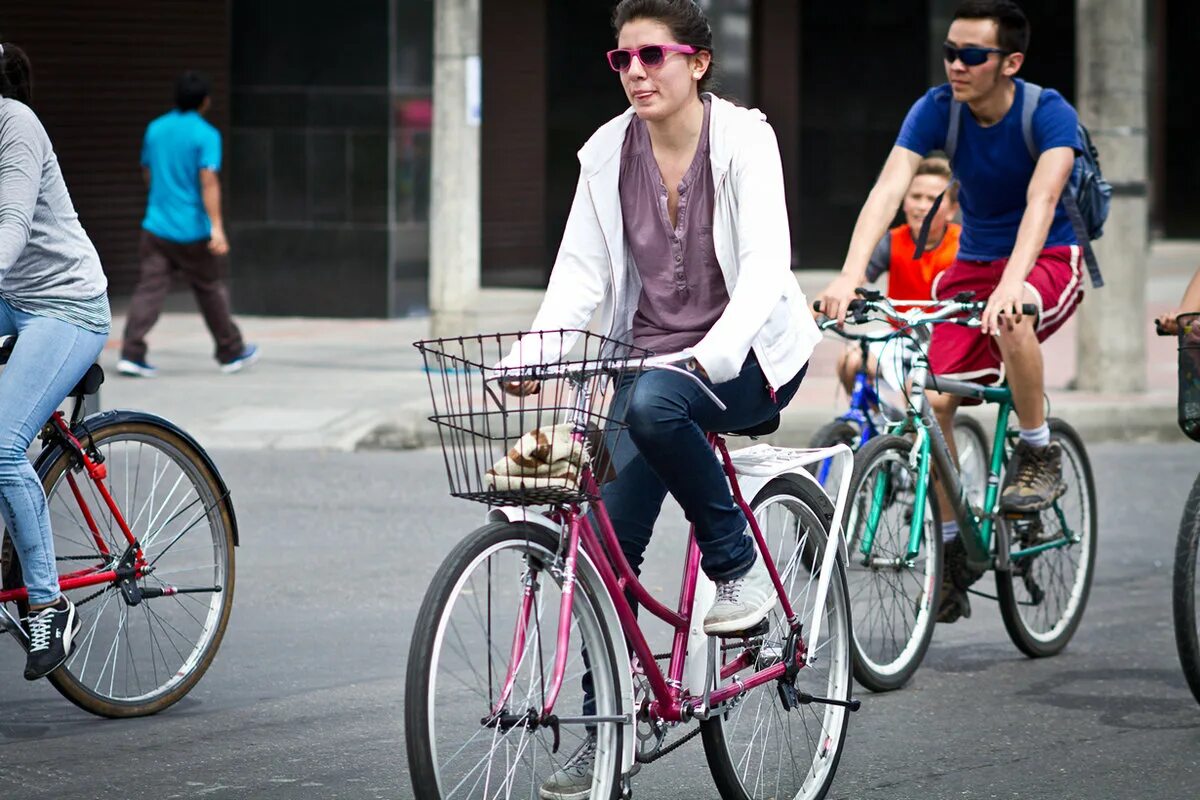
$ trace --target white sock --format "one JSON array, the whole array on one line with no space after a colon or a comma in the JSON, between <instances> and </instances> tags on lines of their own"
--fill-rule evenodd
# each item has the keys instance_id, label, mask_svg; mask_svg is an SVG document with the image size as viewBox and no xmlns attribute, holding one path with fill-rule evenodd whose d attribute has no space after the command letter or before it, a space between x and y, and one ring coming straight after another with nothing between
<instances>
[{"instance_id":1,"label":"white sock","mask_svg":"<svg viewBox=\"0 0 1200 800\"><path fill-rule=\"evenodd\" d=\"M1021 440L1031 446L1041 448L1050 445L1050 435L1048 423L1043 423L1040 427L1029 430L1022 428L1019 434Z\"/></svg>"},{"instance_id":2,"label":"white sock","mask_svg":"<svg viewBox=\"0 0 1200 800\"><path fill-rule=\"evenodd\" d=\"M959 526L956 520L942 521L942 534L944 543L948 543L959 537Z\"/></svg>"}]
</instances>

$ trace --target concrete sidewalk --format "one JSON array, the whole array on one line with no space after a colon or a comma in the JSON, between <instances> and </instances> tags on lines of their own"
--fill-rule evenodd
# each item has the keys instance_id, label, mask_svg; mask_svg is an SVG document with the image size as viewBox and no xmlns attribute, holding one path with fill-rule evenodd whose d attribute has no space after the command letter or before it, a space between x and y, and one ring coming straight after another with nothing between
<instances>
[{"instance_id":1,"label":"concrete sidewalk","mask_svg":"<svg viewBox=\"0 0 1200 800\"><path fill-rule=\"evenodd\" d=\"M410 448L437 444L436 433L427 419L431 406L427 383L412 342L428 336L429 319L371 320L245 317L237 319L248 340L261 345L262 357L255 366L235 376L220 373L212 356L212 343L197 312L167 312L150 335L150 361L159 368L159 377L150 380L124 378L114 372L124 320L118 307L113 338L100 361L109 373L101 394L102 408L141 408L169 418L188 430L207 448L314 449ZM1045 345L1049 396L1053 414L1071 422L1088 440L1181 439L1175 422L1176 364L1174 340L1154 338L1149 318L1174 306L1200 260L1200 242L1169 242L1156 245L1152 252L1145 319L1148 331L1147 393L1138 395L1080 393L1067 389L1075 371L1076 324L1072 321ZM783 418L783 424L773 440L795 446L806 443L811 433L845 409L846 401L832 374L841 342L827 338L814 354L808 376ZM530 324L542 293L532 290L484 290L477 325L479 331L518 330ZM830 272L799 272L796 277L810 297L830 279ZM170 307L190 307L189 297L174 297Z\"/></svg>"}]
</instances>

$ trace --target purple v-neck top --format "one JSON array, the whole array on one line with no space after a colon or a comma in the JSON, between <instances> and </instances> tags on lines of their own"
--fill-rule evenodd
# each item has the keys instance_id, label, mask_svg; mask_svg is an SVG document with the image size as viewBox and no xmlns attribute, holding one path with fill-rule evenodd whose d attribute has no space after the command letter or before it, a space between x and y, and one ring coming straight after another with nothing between
<instances>
[{"instance_id":1,"label":"purple v-neck top","mask_svg":"<svg viewBox=\"0 0 1200 800\"><path fill-rule=\"evenodd\" d=\"M654 156L647 126L636 114L628 128L622 150L619 189L627 245L643 285L632 327L633 344L658 353L671 353L698 344L722 314L729 299L713 244L714 185L709 154L709 120L712 101L704 97L704 119L695 155L679 186L678 222L672 227L668 211L668 193Z\"/></svg>"}]
</instances>

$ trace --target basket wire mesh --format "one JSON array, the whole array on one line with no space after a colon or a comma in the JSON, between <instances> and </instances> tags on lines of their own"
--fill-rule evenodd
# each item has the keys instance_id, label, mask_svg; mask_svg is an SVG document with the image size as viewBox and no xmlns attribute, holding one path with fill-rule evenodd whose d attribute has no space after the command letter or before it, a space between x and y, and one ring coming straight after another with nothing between
<instances>
[{"instance_id":1,"label":"basket wire mesh","mask_svg":"<svg viewBox=\"0 0 1200 800\"><path fill-rule=\"evenodd\" d=\"M598 486L611 471L609 458L625 428L625 412L648 351L589 331L558 330L549 332L488 334L432 339L413 343L423 357L433 408L430 418L438 430L451 495L491 505L570 505L597 499ZM516 391L517 387L537 387L530 393Z\"/></svg>"}]
</instances>

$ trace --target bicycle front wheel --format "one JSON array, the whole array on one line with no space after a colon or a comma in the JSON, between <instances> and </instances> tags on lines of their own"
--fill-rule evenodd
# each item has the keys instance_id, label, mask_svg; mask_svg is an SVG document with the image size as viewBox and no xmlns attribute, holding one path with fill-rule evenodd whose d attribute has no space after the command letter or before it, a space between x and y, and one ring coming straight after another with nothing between
<instances>
[{"instance_id":1,"label":"bicycle front wheel","mask_svg":"<svg viewBox=\"0 0 1200 800\"><path fill-rule=\"evenodd\" d=\"M528 722L542 713L555 664L560 603L564 586L558 538L538 526L503 522L477 529L454 548L436 573L424 598L411 644L406 681L405 734L415 796L440 800L541 797L541 786L583 745L588 733L584 725L562 725L559 732ZM554 710L557 716L576 716L582 712L584 673L590 673L595 708L588 713L612 718L624 713L617 678L615 652L601 617L598 590L582 572L575 577L565 678ZM591 798L614 799L619 788L623 724L610 721L597 724Z\"/></svg>"},{"instance_id":2,"label":"bicycle front wheel","mask_svg":"<svg viewBox=\"0 0 1200 800\"><path fill-rule=\"evenodd\" d=\"M832 784L844 745L849 713L845 708L816 702L785 710L776 683L765 683L745 693L731 710L701 723L703 742L710 769L722 797L740 800L811 800L824 797ZM784 476L767 483L751 504L793 609L805 624L813 618L822 557L833 521L833 505L817 486L802 478ZM849 605L841 556L837 556L823 607L820 641L804 641L814 660L797 673L796 688L813 696L848 701L851 689ZM768 632L757 645L752 671L764 669L780 660L790 627L777 605L770 615ZM738 652L730 649L725 656L737 657Z\"/></svg>"},{"instance_id":3,"label":"bicycle front wheel","mask_svg":"<svg viewBox=\"0 0 1200 800\"><path fill-rule=\"evenodd\" d=\"M164 421L141 419L99 423L89 436L107 471L103 482L142 549L148 573L136 582L140 600L123 590L117 582L65 591L77 607L82 624L66 663L47 677L54 687L77 706L104 717L134 717L156 713L172 705L191 690L209 667L223 638L232 607L234 584L234 544L232 507L209 461L192 441ZM114 569L129 544L93 481L66 451L58 453L42 470L60 578ZM14 558L15 580L21 574Z\"/></svg>"},{"instance_id":4,"label":"bicycle front wheel","mask_svg":"<svg viewBox=\"0 0 1200 800\"><path fill-rule=\"evenodd\" d=\"M1176 547L1173 586L1173 611L1177 647L1186 680L1196 698L1200 703L1200 632L1196 614L1200 590L1197 572L1197 555L1200 548L1200 475L1193 486L1184 509Z\"/></svg>"},{"instance_id":5,"label":"bicycle front wheel","mask_svg":"<svg viewBox=\"0 0 1200 800\"><path fill-rule=\"evenodd\" d=\"M909 458L914 443L903 437L889 435L873 439L856 456L847 510L846 534L849 544L847 570L853 625L854 673L859 682L873 691L890 691L905 685L919 666L932 638L936 611L935 601L942 568L941 522L936 494L930 482L923 509L915 510L915 491L920 477ZM919 512L923 521L915 555L910 557L911 521Z\"/></svg>"},{"instance_id":6,"label":"bicycle front wheel","mask_svg":"<svg viewBox=\"0 0 1200 800\"><path fill-rule=\"evenodd\" d=\"M1009 571L996 570L997 592L1001 614L1011 641L1029 657L1046 657L1057 653L1065 647L1080 623L1087 601L1095 565L1097 538L1096 498L1093 475L1085 448L1079 435L1063 420L1052 418L1048 422L1052 440L1062 446L1062 478L1066 485L1065 493L1031 523L1000 518L1000 523L1006 527L1011 553L1024 553L1011 558Z\"/></svg>"}]
</instances>

